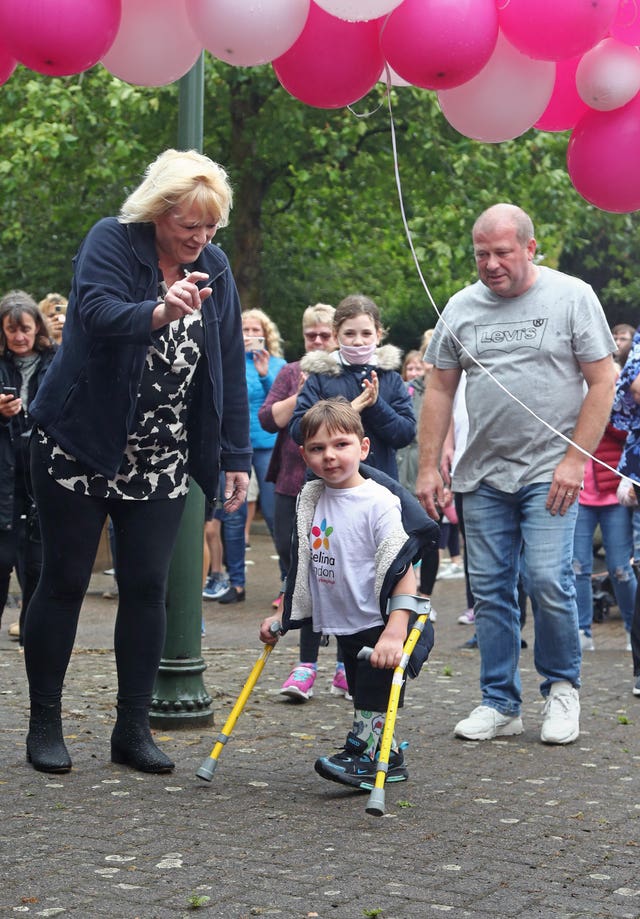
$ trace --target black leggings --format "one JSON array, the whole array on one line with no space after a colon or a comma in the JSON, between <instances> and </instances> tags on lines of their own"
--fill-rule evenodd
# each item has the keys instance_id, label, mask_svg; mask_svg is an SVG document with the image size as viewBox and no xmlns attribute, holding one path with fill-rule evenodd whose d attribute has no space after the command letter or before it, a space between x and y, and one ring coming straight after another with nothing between
<instances>
[{"instance_id":1,"label":"black leggings","mask_svg":"<svg viewBox=\"0 0 640 919\"><path fill-rule=\"evenodd\" d=\"M31 699L44 705L59 701L75 638L80 610L89 582L102 530L107 516L112 518L118 563L117 574L119 598L114 637L118 682L118 701L132 706L148 706L164 645L166 626L165 596L168 570L184 505L184 498L143 501L85 497L57 484L47 471L50 458L33 437L31 471L36 503L39 509L43 551L43 562L40 581L27 610L25 626L25 660Z\"/></svg>"}]
</instances>

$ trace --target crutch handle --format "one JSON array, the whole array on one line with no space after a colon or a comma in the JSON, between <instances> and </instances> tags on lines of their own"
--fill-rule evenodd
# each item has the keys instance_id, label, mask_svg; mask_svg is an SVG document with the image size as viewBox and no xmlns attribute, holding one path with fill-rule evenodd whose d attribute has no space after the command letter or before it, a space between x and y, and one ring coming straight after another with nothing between
<instances>
[{"instance_id":1,"label":"crutch handle","mask_svg":"<svg viewBox=\"0 0 640 919\"><path fill-rule=\"evenodd\" d=\"M371 646L363 646L357 654L357 658L360 660L366 660L366 661L370 660L374 650Z\"/></svg>"}]
</instances>

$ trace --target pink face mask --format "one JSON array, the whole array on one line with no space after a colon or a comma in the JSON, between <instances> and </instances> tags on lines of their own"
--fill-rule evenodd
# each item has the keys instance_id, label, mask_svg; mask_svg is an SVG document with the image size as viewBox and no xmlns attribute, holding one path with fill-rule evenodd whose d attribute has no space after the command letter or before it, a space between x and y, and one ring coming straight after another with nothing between
<instances>
[{"instance_id":1,"label":"pink face mask","mask_svg":"<svg viewBox=\"0 0 640 919\"><path fill-rule=\"evenodd\" d=\"M340 344L340 354L348 363L356 365L363 365L368 364L375 353L377 346L377 342L373 342L365 345L352 345Z\"/></svg>"}]
</instances>

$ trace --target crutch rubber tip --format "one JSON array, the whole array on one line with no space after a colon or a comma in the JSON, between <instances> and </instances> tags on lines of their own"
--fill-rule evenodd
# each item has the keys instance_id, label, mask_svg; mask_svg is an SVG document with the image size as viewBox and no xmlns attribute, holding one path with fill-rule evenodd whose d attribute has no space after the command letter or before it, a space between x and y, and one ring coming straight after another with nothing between
<instances>
[{"instance_id":1,"label":"crutch rubber tip","mask_svg":"<svg viewBox=\"0 0 640 919\"><path fill-rule=\"evenodd\" d=\"M383 816L385 813L385 792L383 788L380 789L374 788L370 794L366 808L366 813L375 816Z\"/></svg>"},{"instance_id":2,"label":"crutch rubber tip","mask_svg":"<svg viewBox=\"0 0 640 919\"><path fill-rule=\"evenodd\" d=\"M199 778L209 782L212 781L217 764L217 760L214 760L210 757L208 757L197 771L195 775Z\"/></svg>"}]
</instances>

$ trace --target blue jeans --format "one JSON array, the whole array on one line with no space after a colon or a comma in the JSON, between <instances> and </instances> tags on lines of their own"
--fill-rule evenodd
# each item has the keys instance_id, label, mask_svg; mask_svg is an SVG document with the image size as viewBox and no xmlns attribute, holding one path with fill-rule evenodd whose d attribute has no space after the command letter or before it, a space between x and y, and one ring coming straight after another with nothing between
<instances>
[{"instance_id":1,"label":"blue jeans","mask_svg":"<svg viewBox=\"0 0 640 919\"><path fill-rule=\"evenodd\" d=\"M577 505L573 505L564 516L550 514L545 507L549 483L527 485L514 494L507 494L484 484L463 498L466 547L471 588L475 601L475 624L481 658L480 680L483 704L496 709L506 715L519 715L521 705L521 685L519 669L520 643L520 611L518 603L518 577L522 573L525 589L531 601L535 632L534 660L536 668L542 677L541 692L546 697L553 682L568 681L575 687L579 687L581 657L572 555Z\"/></svg>"},{"instance_id":2,"label":"blue jeans","mask_svg":"<svg viewBox=\"0 0 640 919\"><path fill-rule=\"evenodd\" d=\"M258 481L260 510L269 530L270 533L273 537L274 521L275 486L273 482L266 481L266 476L272 453L272 448L267 449L253 449L252 465Z\"/></svg>"},{"instance_id":3,"label":"blue jeans","mask_svg":"<svg viewBox=\"0 0 640 919\"><path fill-rule=\"evenodd\" d=\"M640 508L632 508L632 522L633 544L633 552L634 560L640 561Z\"/></svg>"},{"instance_id":4,"label":"blue jeans","mask_svg":"<svg viewBox=\"0 0 640 919\"><path fill-rule=\"evenodd\" d=\"M274 534L275 490L275 484L266 480L266 476L272 453L272 448L267 449L254 449L252 462L259 486L259 500L261 512L276 546ZM281 559L279 563L281 581L286 578L286 569Z\"/></svg>"},{"instance_id":5,"label":"blue jeans","mask_svg":"<svg viewBox=\"0 0 640 919\"><path fill-rule=\"evenodd\" d=\"M245 528L247 516L247 505L245 501L239 509L232 513L226 512L222 506L217 506L214 512L215 518L221 520L222 536L224 547L224 554L230 585L234 587L245 587ZM219 492L220 502L224 502L224 489L225 483L224 474L222 474Z\"/></svg>"},{"instance_id":6,"label":"blue jeans","mask_svg":"<svg viewBox=\"0 0 640 919\"><path fill-rule=\"evenodd\" d=\"M591 635L593 608L593 598L591 577L593 566L593 537L596 526L600 525L608 570L616 599L627 632L631 631L637 585L636 578L630 563L633 552L631 510L619 504L604 506L579 506L574 541L574 566L576 581L579 626L587 635Z\"/></svg>"}]
</instances>

